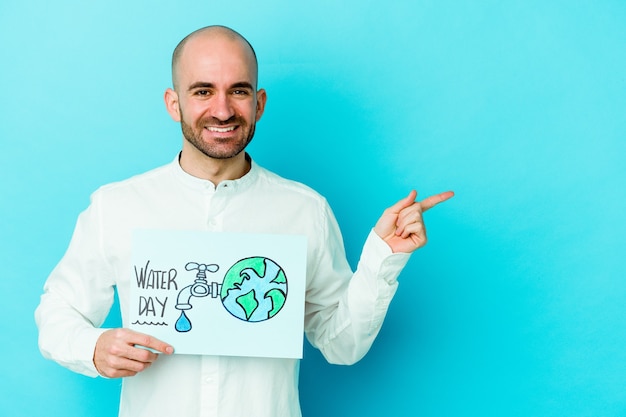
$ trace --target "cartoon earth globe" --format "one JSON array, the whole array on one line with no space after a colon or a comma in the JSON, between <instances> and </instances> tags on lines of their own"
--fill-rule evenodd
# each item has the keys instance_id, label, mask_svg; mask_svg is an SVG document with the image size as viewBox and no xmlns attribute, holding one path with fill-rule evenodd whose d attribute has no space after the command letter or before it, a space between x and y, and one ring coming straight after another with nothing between
<instances>
[{"instance_id":1,"label":"cartoon earth globe","mask_svg":"<svg viewBox=\"0 0 626 417\"><path fill-rule=\"evenodd\" d=\"M251 322L261 322L272 318L283 308L287 297L287 280L283 269L269 258L259 257L251 257L240 260L229 269L225 275L220 295L224 308L234 316L244 321Z\"/></svg>"}]
</instances>

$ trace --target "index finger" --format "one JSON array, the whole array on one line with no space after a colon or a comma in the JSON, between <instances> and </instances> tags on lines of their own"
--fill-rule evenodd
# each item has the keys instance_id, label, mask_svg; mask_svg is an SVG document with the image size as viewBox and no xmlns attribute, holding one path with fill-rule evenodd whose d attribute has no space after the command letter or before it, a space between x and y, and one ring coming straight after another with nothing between
<instances>
[{"instance_id":1,"label":"index finger","mask_svg":"<svg viewBox=\"0 0 626 417\"><path fill-rule=\"evenodd\" d=\"M423 212L424 212L441 203L453 197L455 193L452 191L447 191L442 193L431 196L421 201L420 204Z\"/></svg>"},{"instance_id":2,"label":"index finger","mask_svg":"<svg viewBox=\"0 0 626 417\"><path fill-rule=\"evenodd\" d=\"M172 346L158 339L148 335L137 332L134 332L132 339L130 341L135 347L139 348L143 348L151 351L155 353L159 353L172 354L174 350Z\"/></svg>"}]
</instances>

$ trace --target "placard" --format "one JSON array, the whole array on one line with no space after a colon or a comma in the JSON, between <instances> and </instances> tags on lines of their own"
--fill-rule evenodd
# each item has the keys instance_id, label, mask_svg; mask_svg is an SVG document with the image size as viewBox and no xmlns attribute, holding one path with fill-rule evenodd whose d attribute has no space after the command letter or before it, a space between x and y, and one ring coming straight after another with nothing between
<instances>
[{"instance_id":1,"label":"placard","mask_svg":"<svg viewBox=\"0 0 626 417\"><path fill-rule=\"evenodd\" d=\"M129 318L131 329L151 335L172 345L178 354L193 354L293 358L302 358L304 307L304 297L306 282L306 236L159 230L136 230L133 235L133 243Z\"/></svg>"}]
</instances>

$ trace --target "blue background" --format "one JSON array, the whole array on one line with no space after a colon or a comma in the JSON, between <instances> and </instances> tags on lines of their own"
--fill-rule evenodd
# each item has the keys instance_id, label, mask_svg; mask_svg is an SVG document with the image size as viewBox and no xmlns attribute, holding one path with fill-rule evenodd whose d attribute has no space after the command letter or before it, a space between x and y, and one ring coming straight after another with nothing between
<instances>
[{"instance_id":1,"label":"blue background","mask_svg":"<svg viewBox=\"0 0 626 417\"><path fill-rule=\"evenodd\" d=\"M351 264L356 265L363 240L383 209L416 188L423 196L453 188L457 197L426 214L430 243L411 258L380 335L366 359L352 367L328 366L318 352L307 346L301 372L301 399L305 416L626 416L626 222L622 219L626 206L626 2L622 0L400 1L177 1L4 1L0 3L1 74L0 149L0 236L2 320L0 416L115 416L120 382L78 376L39 356L33 315L46 277L65 251L77 216L96 187L169 162L180 147L180 129L165 112L161 94L170 85L169 62L174 45L187 33L206 24L226 24L240 31L255 45L260 61L260 81L270 98L250 151L259 164L312 186L328 198L342 227ZM120 323L114 314L108 324Z\"/></svg>"}]
</instances>

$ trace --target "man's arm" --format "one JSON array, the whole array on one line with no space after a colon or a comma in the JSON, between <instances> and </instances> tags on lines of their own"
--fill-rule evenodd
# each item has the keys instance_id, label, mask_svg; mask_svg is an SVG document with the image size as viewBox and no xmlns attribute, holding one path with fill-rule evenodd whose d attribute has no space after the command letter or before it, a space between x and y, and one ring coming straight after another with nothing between
<instances>
[{"instance_id":1,"label":"man's arm","mask_svg":"<svg viewBox=\"0 0 626 417\"><path fill-rule=\"evenodd\" d=\"M327 221L321 247L320 257L313 261L314 268L307 290L307 304L305 320L305 328L310 342L319 349L330 363L341 364L351 364L361 359L368 351L380 330L389 306L398 286L397 278L409 259L411 253L426 243L426 234L422 216L423 212L452 197L452 192L441 193L419 202L415 201L416 194L413 190L408 196L386 210L370 233L364 246L356 271L352 272L346 260L339 228L329 207L326 214Z\"/></svg>"},{"instance_id":2,"label":"man's arm","mask_svg":"<svg viewBox=\"0 0 626 417\"><path fill-rule=\"evenodd\" d=\"M101 242L102 228L98 197L94 194L91 206L79 216L70 244L64 256L50 275L44 286L44 293L35 313L36 322L39 329L39 346L43 355L76 372L91 376L103 375L109 377L129 376L145 369L157 358L156 353L134 346L140 345L165 353L172 353L171 346L148 336L126 329L100 329L113 303L115 281L112 277L116 274L106 260Z\"/></svg>"}]
</instances>

